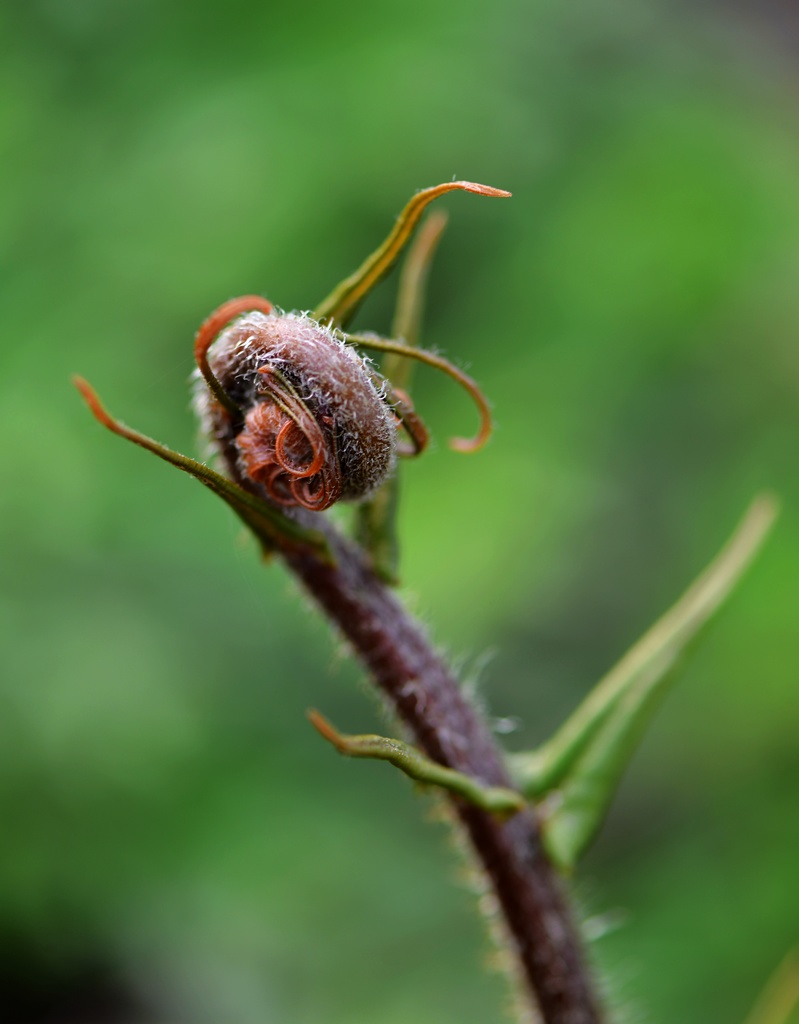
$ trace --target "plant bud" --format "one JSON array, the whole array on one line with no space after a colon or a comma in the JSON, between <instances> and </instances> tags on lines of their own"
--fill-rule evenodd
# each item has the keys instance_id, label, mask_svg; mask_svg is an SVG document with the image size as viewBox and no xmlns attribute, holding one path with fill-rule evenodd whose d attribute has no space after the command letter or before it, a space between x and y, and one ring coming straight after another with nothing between
<instances>
[{"instance_id":1,"label":"plant bud","mask_svg":"<svg viewBox=\"0 0 799 1024\"><path fill-rule=\"evenodd\" d=\"M371 495L393 470L396 453L396 420L364 359L308 315L252 312L238 318L220 334L209 350L208 362L225 393L240 410L243 421L236 421L205 389L197 398L205 424L226 460L235 459L237 471L264 488L269 499L278 504L322 511L338 500L358 501Z\"/></svg>"}]
</instances>

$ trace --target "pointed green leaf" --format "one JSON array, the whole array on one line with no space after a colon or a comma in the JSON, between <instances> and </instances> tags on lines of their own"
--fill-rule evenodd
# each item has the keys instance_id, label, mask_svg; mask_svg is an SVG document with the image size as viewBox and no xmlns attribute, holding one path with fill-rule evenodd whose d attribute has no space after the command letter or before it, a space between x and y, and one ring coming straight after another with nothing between
<instances>
[{"instance_id":1,"label":"pointed green leaf","mask_svg":"<svg viewBox=\"0 0 799 1024\"><path fill-rule=\"evenodd\" d=\"M392 330L392 335L410 346L418 346L426 286L431 262L447 222L446 214L436 211L427 217L411 247L402 269ZM399 499L399 472L395 472L379 489L371 499L358 506L356 524L356 538L369 553L374 571L391 586L399 583L399 545L396 522ZM381 368L382 375L389 381L393 393L397 389L408 390L413 362L394 353L388 353L384 358Z\"/></svg>"},{"instance_id":2,"label":"pointed green leaf","mask_svg":"<svg viewBox=\"0 0 799 1024\"><path fill-rule=\"evenodd\" d=\"M330 320L345 327L366 295L391 269L409 240L425 209L433 200L451 191L460 190L487 196L510 197L510 192L471 182L452 181L417 192L406 205L385 241L371 254L357 270L337 286L333 291L316 309L313 315L316 320Z\"/></svg>"},{"instance_id":3,"label":"pointed green leaf","mask_svg":"<svg viewBox=\"0 0 799 1024\"><path fill-rule=\"evenodd\" d=\"M600 682L581 705L547 744L531 754L512 756L511 769L521 788L529 796L539 796L552 792L545 805L548 816L546 834L552 854L561 865L571 867L590 841L603 819L621 775L657 703L665 693L672 671L686 648L724 602L754 558L776 516L776 501L766 495L756 499L724 549L691 587Z\"/></svg>"},{"instance_id":4,"label":"pointed green leaf","mask_svg":"<svg viewBox=\"0 0 799 1024\"><path fill-rule=\"evenodd\" d=\"M396 472L381 486L371 499L360 504L357 509L355 524L355 537L359 544L368 552L373 570L387 585L396 586L399 582L399 543L396 525L399 500L399 480Z\"/></svg>"},{"instance_id":5,"label":"pointed green leaf","mask_svg":"<svg viewBox=\"0 0 799 1024\"><path fill-rule=\"evenodd\" d=\"M254 533L266 552L280 545L306 546L313 549L328 562L331 557L324 535L318 531L306 529L275 508L251 494L232 481L199 462L174 451L127 426L110 415L90 385L82 378L76 377L74 381L95 418L110 431L144 448L170 464L192 476L224 500Z\"/></svg>"},{"instance_id":6,"label":"pointed green leaf","mask_svg":"<svg viewBox=\"0 0 799 1024\"><path fill-rule=\"evenodd\" d=\"M475 381L451 362L427 350L410 346L369 333L370 334L346 334L342 336L348 344L386 353L391 353L416 360L441 371L454 380L469 394L477 407L480 417L480 424L477 435L473 438L451 438L450 445L451 449L464 453L475 452L484 446L490 438L493 428L490 406L485 396Z\"/></svg>"},{"instance_id":7,"label":"pointed green leaf","mask_svg":"<svg viewBox=\"0 0 799 1024\"><path fill-rule=\"evenodd\" d=\"M410 346L418 346L420 342L422 321L428 280L432 261L448 221L447 213L437 210L429 214L422 225L402 267L398 285L397 298L390 336ZM413 364L410 360L393 354L386 354L380 369L396 389L408 390Z\"/></svg>"},{"instance_id":8,"label":"pointed green leaf","mask_svg":"<svg viewBox=\"0 0 799 1024\"><path fill-rule=\"evenodd\" d=\"M487 811L502 815L511 815L523 809L526 805L524 798L515 791L504 787L486 786L469 776L443 766L426 757L414 747L401 741L372 734L360 735L347 735L339 733L332 724L317 711L308 710L308 718L320 734L342 754L353 757L386 760L416 781L445 788Z\"/></svg>"}]
</instances>

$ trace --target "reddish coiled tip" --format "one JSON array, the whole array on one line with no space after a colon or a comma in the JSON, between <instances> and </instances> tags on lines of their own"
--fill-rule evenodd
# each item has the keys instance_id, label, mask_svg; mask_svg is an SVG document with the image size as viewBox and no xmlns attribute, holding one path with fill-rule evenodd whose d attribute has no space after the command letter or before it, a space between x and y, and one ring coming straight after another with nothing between
<instances>
[{"instance_id":1,"label":"reddish coiled tip","mask_svg":"<svg viewBox=\"0 0 799 1024\"><path fill-rule=\"evenodd\" d=\"M271 302L261 296L253 295L247 295L231 299L219 306L205 319L196 333L194 352L197 363L201 370L206 366L206 354L212 343L223 328L233 319L247 312L258 311L269 315L273 309Z\"/></svg>"},{"instance_id":2,"label":"reddish coiled tip","mask_svg":"<svg viewBox=\"0 0 799 1024\"><path fill-rule=\"evenodd\" d=\"M117 421L113 419L102 404L97 394L88 382L79 375L74 375L72 380L95 418L103 425L109 429L116 432L118 426Z\"/></svg>"},{"instance_id":3,"label":"reddish coiled tip","mask_svg":"<svg viewBox=\"0 0 799 1024\"><path fill-rule=\"evenodd\" d=\"M512 197L512 192L477 183L465 181L452 182L452 188L459 188L463 190L482 195L494 197Z\"/></svg>"}]
</instances>

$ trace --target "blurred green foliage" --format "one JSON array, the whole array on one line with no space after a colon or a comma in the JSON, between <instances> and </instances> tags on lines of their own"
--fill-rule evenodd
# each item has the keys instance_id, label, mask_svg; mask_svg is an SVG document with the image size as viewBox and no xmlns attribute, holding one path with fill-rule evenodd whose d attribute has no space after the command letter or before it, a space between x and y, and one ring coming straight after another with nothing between
<instances>
[{"instance_id":1,"label":"blurred green foliage","mask_svg":"<svg viewBox=\"0 0 799 1024\"><path fill-rule=\"evenodd\" d=\"M311 703L352 733L387 727L352 666L278 565L264 568L229 512L195 485L97 428L68 382L74 370L87 375L117 415L185 452L201 452L187 402L193 330L212 307L232 295L260 291L285 308L310 308L377 243L414 189L458 176L514 190L505 204L456 195L431 286L425 340L471 368L492 398L500 427L489 450L467 459L448 452L443 438L469 429L473 410L450 383L419 371L416 399L440 443L404 473L402 525L407 596L478 689L491 716L519 718L515 749L543 738L719 547L755 489L778 490L785 512L767 551L690 665L638 757L585 872L580 898L591 921L624 920L593 947L626 1018L690 1024L740 1019L797 933L799 485L797 474L799 163L792 69L767 35L751 46L722 7L703 13L652 2L501 0L489 10L477 0L296 5L135 0L8 0L0 5L0 708L0 949L46 981L100 959L165 1022L417 1024L498 1020L504 982L478 969L489 948L441 828L430 828L408 783L387 767L338 760L305 723ZM390 281L362 309L359 326L387 330L393 293Z\"/></svg>"}]
</instances>

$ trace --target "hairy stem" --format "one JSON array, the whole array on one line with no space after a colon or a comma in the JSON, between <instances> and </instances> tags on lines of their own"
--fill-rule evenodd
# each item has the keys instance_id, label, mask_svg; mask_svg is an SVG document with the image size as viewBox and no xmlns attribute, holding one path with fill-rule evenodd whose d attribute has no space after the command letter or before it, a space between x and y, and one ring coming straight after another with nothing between
<instances>
[{"instance_id":1,"label":"hairy stem","mask_svg":"<svg viewBox=\"0 0 799 1024\"><path fill-rule=\"evenodd\" d=\"M323 525L336 564L326 563L311 550L285 549L285 561L349 643L380 689L387 696L425 754L445 767L470 775L486 786L511 786L500 752L483 721L464 697L456 678L437 654L424 631L373 572L359 548L344 539L328 524ZM451 800L495 893L520 973L545 1024L596 1024L601 1017L561 883L542 847L539 825L532 809L504 820L454 795Z\"/></svg>"}]
</instances>

